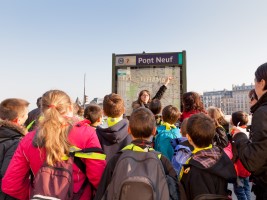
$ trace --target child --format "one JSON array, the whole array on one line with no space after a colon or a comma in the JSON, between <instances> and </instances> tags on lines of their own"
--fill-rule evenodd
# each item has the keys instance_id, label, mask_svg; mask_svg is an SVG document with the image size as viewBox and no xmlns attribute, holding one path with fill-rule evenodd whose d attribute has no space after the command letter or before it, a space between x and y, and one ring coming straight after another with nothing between
<instances>
[{"instance_id":1,"label":"child","mask_svg":"<svg viewBox=\"0 0 267 200\"><path fill-rule=\"evenodd\" d=\"M143 181L138 182L133 180L139 179L137 174L144 174L140 177L143 179L145 174L150 174L150 183L154 186L153 189L157 191L155 195L159 193L163 195L156 199L178 199L177 186L177 176L169 160L165 157L155 152L151 147L151 143L150 139L152 135L154 135L156 131L155 120L153 113L149 109L143 108L139 108L134 110L130 117L129 124L129 133L133 139L132 143L124 148L121 152L116 154L108 163L98 189L95 200L104 199L110 199L110 197L117 188L116 183L120 184L123 182L122 187L123 192L119 191L120 199L125 199L129 200L136 199L152 199L149 192L144 192L147 186ZM168 183L173 183L171 184L166 183L166 178L160 179L162 172L164 176L168 175ZM132 156L132 158L129 163L126 155ZM118 181L121 177L125 177L126 181ZM166 186L162 188L159 187L164 181ZM144 159L147 157L151 158L153 154L156 159ZM158 177L156 183L152 181L154 177ZM123 166L127 168L124 170L118 170ZM138 162L140 157L143 158L142 162ZM129 189L124 190L123 184ZM166 190L168 197L164 196L164 193L166 196ZM127 183L127 179L131 180ZM168 188L165 187L168 185Z\"/></svg>"},{"instance_id":2,"label":"child","mask_svg":"<svg viewBox=\"0 0 267 200\"><path fill-rule=\"evenodd\" d=\"M180 132L182 136L181 138L176 138L171 141L172 146L174 149L174 155L171 162L178 176L179 176L183 165L191 156L194 149L194 148L189 142L186 136L187 131L186 130L186 129L188 118L187 118L183 120L183 121L180 128ZM179 178L181 178L180 176Z\"/></svg>"},{"instance_id":3,"label":"child","mask_svg":"<svg viewBox=\"0 0 267 200\"><path fill-rule=\"evenodd\" d=\"M224 116L220 109L216 107L212 106L209 106L207 110L208 115L214 120L216 128L216 132L215 136L213 140L213 144L219 147L224 148L228 145L228 139L227 134L229 131L229 124L224 117Z\"/></svg>"},{"instance_id":4,"label":"child","mask_svg":"<svg viewBox=\"0 0 267 200\"><path fill-rule=\"evenodd\" d=\"M107 124L105 128L99 126L96 128L96 132L99 139L101 145L107 157L106 158L107 161L114 155L124 147L129 144L132 140L130 135L128 133L128 120L123 118L123 115L125 111L124 102L124 101L120 95L113 93L108 95L104 96L103 107L104 116L105 114L107 117Z\"/></svg>"},{"instance_id":5,"label":"child","mask_svg":"<svg viewBox=\"0 0 267 200\"><path fill-rule=\"evenodd\" d=\"M235 143L232 143L232 148L233 156L232 160L234 163L235 169L237 173L237 181L234 185L234 191L238 199L246 199L250 200L251 196L250 191L249 180L250 172L247 171L244 167L240 160L238 159L238 155L237 155ZM237 112L232 113L231 124L237 128L242 132L246 134L249 139L249 132L246 131L248 120L248 116L245 112L241 111L237 111Z\"/></svg>"},{"instance_id":6,"label":"child","mask_svg":"<svg viewBox=\"0 0 267 200\"><path fill-rule=\"evenodd\" d=\"M179 130L174 124L177 122L180 117L181 113L179 111L175 106L169 105L163 109L162 114L162 118L163 120L161 125L157 127L157 134L155 138L155 150L160 152L165 156L171 161L174 153L174 149L171 145L171 141L172 139L181 137Z\"/></svg>"},{"instance_id":7,"label":"child","mask_svg":"<svg viewBox=\"0 0 267 200\"><path fill-rule=\"evenodd\" d=\"M154 99L150 102L149 107L150 111L151 110L155 117L156 121L156 125L160 125L162 120L161 121L161 117L160 113L161 115L162 106L161 101L158 99Z\"/></svg>"},{"instance_id":8,"label":"child","mask_svg":"<svg viewBox=\"0 0 267 200\"><path fill-rule=\"evenodd\" d=\"M213 140L215 132L215 126L214 122L210 117L203 113L193 114L188 120L187 125L187 138L190 143L194 148L192 157L187 161L187 165L184 166L183 174L181 181L185 189L187 199L193 199L200 195L215 196L221 195L227 198L227 186L228 182L234 182L236 178L235 170L233 164L226 154L218 147L212 145Z\"/></svg>"},{"instance_id":9,"label":"child","mask_svg":"<svg viewBox=\"0 0 267 200\"><path fill-rule=\"evenodd\" d=\"M190 144L186 136L187 132L187 130L186 130L188 118L187 118L181 123L180 132L180 133L182 137L181 138L173 139L180 142L178 144L184 145L189 147L192 152L194 148L191 144Z\"/></svg>"},{"instance_id":10,"label":"child","mask_svg":"<svg viewBox=\"0 0 267 200\"><path fill-rule=\"evenodd\" d=\"M91 126L95 128L102 123L102 118L103 112L101 108L101 107L96 104L90 104L85 108L84 113L84 118L90 121L89 124Z\"/></svg>"},{"instance_id":11,"label":"child","mask_svg":"<svg viewBox=\"0 0 267 200\"><path fill-rule=\"evenodd\" d=\"M38 121L40 119L41 113L41 97L39 97L36 102L37 108L36 108L32 110L28 113L28 117L24 124L28 131L29 132L33 130L37 127Z\"/></svg>"},{"instance_id":12,"label":"child","mask_svg":"<svg viewBox=\"0 0 267 200\"><path fill-rule=\"evenodd\" d=\"M9 98L11 99L6 99L1 102L0 107L0 165L1 173L0 186L2 185L2 178L5 174L10 162L10 161L14 154L19 142L24 135L28 132L23 126L25 122L28 117L28 108L29 102L25 100L21 99L13 98ZM0 199L9 199L6 194L2 193L0 188Z\"/></svg>"},{"instance_id":13,"label":"child","mask_svg":"<svg viewBox=\"0 0 267 200\"><path fill-rule=\"evenodd\" d=\"M79 125L73 122L73 104L70 98L65 92L58 90L51 90L44 93L42 97L41 106L43 118L38 125L38 129L27 134L20 142L7 170L5 175L2 180L2 190L9 195L17 199L30 199L29 195L32 189L29 177L31 171L35 178L44 162L50 166L54 166L58 163L62 162L64 157L68 155L73 146L80 149L93 148L100 148L100 144L93 128L85 125ZM79 169L77 165L73 165L73 170L72 174L73 180L73 193L75 193L76 198L82 200L90 198L93 192L93 188L97 189L100 180L106 164L106 162L102 156L89 156L85 153L80 153L80 157L82 158L85 165L85 173ZM45 189L54 187L46 185ZM89 179L91 184L92 185L86 184ZM55 191L59 188L55 187Z\"/></svg>"}]
</instances>

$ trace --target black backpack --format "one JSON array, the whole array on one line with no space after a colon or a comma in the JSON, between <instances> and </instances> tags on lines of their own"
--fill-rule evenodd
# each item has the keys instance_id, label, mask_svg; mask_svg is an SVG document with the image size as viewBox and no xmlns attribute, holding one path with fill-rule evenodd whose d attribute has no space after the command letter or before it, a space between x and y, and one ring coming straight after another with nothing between
<instances>
[{"instance_id":1,"label":"black backpack","mask_svg":"<svg viewBox=\"0 0 267 200\"><path fill-rule=\"evenodd\" d=\"M73 162L82 170L85 175L85 170L86 166L79 158L75 157L75 153L80 153L80 152L84 153L95 152L103 154L103 150L98 148L87 148L89 149L78 150L80 151L70 152L68 160L55 163L53 166L49 165L45 162L41 167L35 177L33 181L33 187L32 192L29 199L36 200L49 200L53 199L54 200L59 199L66 200L79 199L82 194L85 187L88 183L88 181L91 186L92 190L92 195L95 189L92 186L92 185L86 177L86 179L78 193L73 193L73 180L72 176L73 172Z\"/></svg>"},{"instance_id":2,"label":"black backpack","mask_svg":"<svg viewBox=\"0 0 267 200\"><path fill-rule=\"evenodd\" d=\"M168 186L166 177L163 166L159 158L159 152L153 151L144 152L140 152L129 150L122 150L122 153L118 160L113 174L112 179L102 199L131 200L160 200L164 199L168 200L170 199Z\"/></svg>"}]
</instances>

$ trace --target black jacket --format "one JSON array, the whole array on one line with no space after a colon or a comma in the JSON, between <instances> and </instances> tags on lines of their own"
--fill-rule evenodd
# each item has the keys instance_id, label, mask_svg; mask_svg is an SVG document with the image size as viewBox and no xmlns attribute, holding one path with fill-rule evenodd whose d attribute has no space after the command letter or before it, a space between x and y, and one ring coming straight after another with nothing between
<instances>
[{"instance_id":1,"label":"black jacket","mask_svg":"<svg viewBox=\"0 0 267 200\"><path fill-rule=\"evenodd\" d=\"M26 131L24 128L11 122L5 120L1 121L0 119L0 167L1 171L0 176L0 192L1 194L1 189L2 177L4 176L10 162L21 138L25 135Z\"/></svg>"},{"instance_id":2,"label":"black jacket","mask_svg":"<svg viewBox=\"0 0 267 200\"><path fill-rule=\"evenodd\" d=\"M220 126L219 126L217 127L216 128L216 132L213 140L214 144L215 145L221 148L225 148L228 144L228 138L226 132L224 128Z\"/></svg>"},{"instance_id":3,"label":"black jacket","mask_svg":"<svg viewBox=\"0 0 267 200\"><path fill-rule=\"evenodd\" d=\"M28 117L26 121L25 120L25 124L26 128L31 122L33 122L32 126L29 128L29 132L30 131L34 130L37 125L37 122L41 114L41 110L40 108L36 108L34 109L28 113Z\"/></svg>"},{"instance_id":4,"label":"black jacket","mask_svg":"<svg viewBox=\"0 0 267 200\"><path fill-rule=\"evenodd\" d=\"M227 196L227 186L228 182L235 182L236 178L236 174L233 163L229 158L224 152L223 150L215 146L212 149L202 150L194 154L189 162L185 167L181 182L185 189L186 195L188 200L194 199L197 196L201 194L215 194Z\"/></svg>"},{"instance_id":5,"label":"black jacket","mask_svg":"<svg viewBox=\"0 0 267 200\"><path fill-rule=\"evenodd\" d=\"M258 184L264 188L267 188L267 93L265 93L251 109L251 111L253 114L252 118L251 131L251 142L244 133L238 133L234 135L233 140L236 144L237 149L239 158L246 169L251 172L253 177L253 181Z\"/></svg>"},{"instance_id":6,"label":"black jacket","mask_svg":"<svg viewBox=\"0 0 267 200\"><path fill-rule=\"evenodd\" d=\"M97 127L96 130L97 135L102 148L105 153L107 157L106 158L107 161L119 151L124 147L131 143L132 139L131 135L128 132L128 121L127 119L123 119L113 126L107 128Z\"/></svg>"}]
</instances>

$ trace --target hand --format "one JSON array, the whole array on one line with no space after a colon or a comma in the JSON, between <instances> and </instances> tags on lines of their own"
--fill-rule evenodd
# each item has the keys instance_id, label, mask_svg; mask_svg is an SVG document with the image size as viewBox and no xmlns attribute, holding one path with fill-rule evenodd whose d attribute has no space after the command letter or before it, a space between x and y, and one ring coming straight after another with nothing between
<instances>
[{"instance_id":1,"label":"hand","mask_svg":"<svg viewBox=\"0 0 267 200\"><path fill-rule=\"evenodd\" d=\"M167 86L169 83L173 78L172 76L168 76L166 80L164 85Z\"/></svg>"}]
</instances>

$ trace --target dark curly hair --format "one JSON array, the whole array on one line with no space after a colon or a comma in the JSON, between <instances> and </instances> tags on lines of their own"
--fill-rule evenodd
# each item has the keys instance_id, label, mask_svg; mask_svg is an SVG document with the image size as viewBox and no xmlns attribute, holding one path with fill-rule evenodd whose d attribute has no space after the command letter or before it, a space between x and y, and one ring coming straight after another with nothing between
<instances>
[{"instance_id":1,"label":"dark curly hair","mask_svg":"<svg viewBox=\"0 0 267 200\"><path fill-rule=\"evenodd\" d=\"M203 104L200 98L200 95L198 93L194 92L187 92L183 94L182 98L183 108L183 112L188 112L194 110L201 111L199 112L204 112L204 109Z\"/></svg>"}]
</instances>

